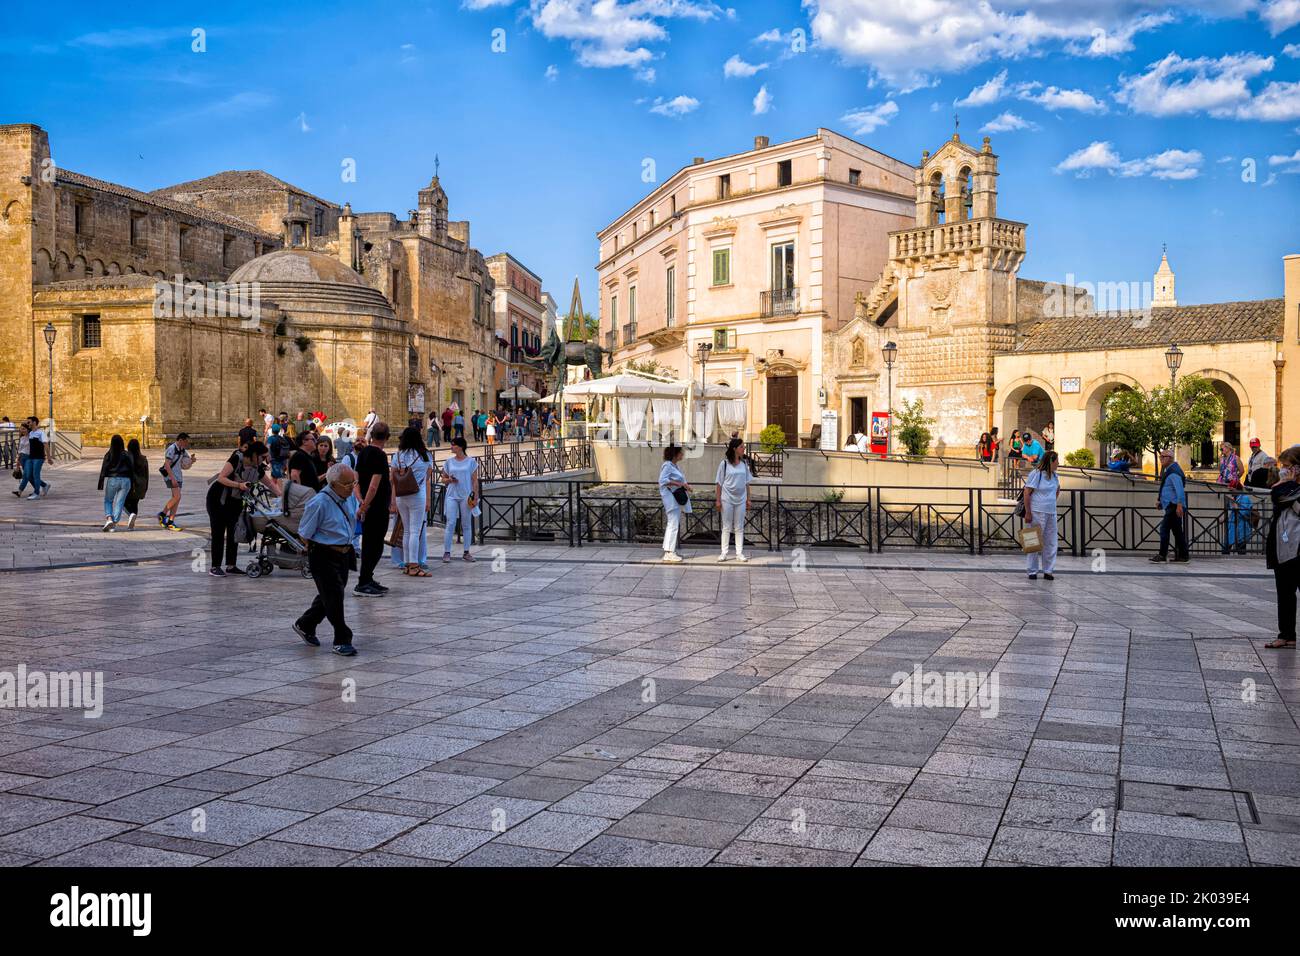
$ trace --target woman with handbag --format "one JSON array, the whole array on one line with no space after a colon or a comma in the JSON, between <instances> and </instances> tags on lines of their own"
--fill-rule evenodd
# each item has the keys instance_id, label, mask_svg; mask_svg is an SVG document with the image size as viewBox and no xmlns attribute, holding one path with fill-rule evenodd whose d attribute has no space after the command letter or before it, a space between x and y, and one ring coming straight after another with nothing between
<instances>
[{"instance_id":1,"label":"woman with handbag","mask_svg":"<svg viewBox=\"0 0 1300 956\"><path fill-rule=\"evenodd\" d=\"M1054 571L1058 545L1057 518L1057 499L1060 489L1060 482L1056 472L1057 454L1053 452L1044 452L1024 483L1023 496L1025 527L1033 526L1038 529L1042 542L1041 550L1027 552L1027 575L1030 580L1036 580L1040 569L1045 580L1054 580Z\"/></svg>"},{"instance_id":2,"label":"woman with handbag","mask_svg":"<svg viewBox=\"0 0 1300 956\"><path fill-rule=\"evenodd\" d=\"M398 449L392 458L391 477L396 511L403 531L401 545L403 560L401 567L405 575L428 578L431 574L425 566L426 542L425 516L429 473L432 467L432 460L417 426L407 426L399 436Z\"/></svg>"},{"instance_id":3,"label":"woman with handbag","mask_svg":"<svg viewBox=\"0 0 1300 956\"><path fill-rule=\"evenodd\" d=\"M460 526L463 546L463 560L470 563L475 560L470 551L473 535L473 513L481 496L481 483L478 462L467 454L467 444L463 436L456 436L451 441L453 456L443 463L441 480L446 486L444 505L445 529L443 563L450 563L452 545L458 522Z\"/></svg>"},{"instance_id":4,"label":"woman with handbag","mask_svg":"<svg viewBox=\"0 0 1300 956\"><path fill-rule=\"evenodd\" d=\"M211 529L211 563L208 573L213 576L242 575L246 573L236 565L238 545L235 532L237 522L243 510L243 498L259 481L271 489L278 497L281 493L279 482L269 474L267 462L268 450L265 444L255 440L232 454L212 480L205 501ZM224 554L224 571L221 562Z\"/></svg>"},{"instance_id":5,"label":"woman with handbag","mask_svg":"<svg viewBox=\"0 0 1300 956\"><path fill-rule=\"evenodd\" d=\"M115 434L111 437L109 450L104 455L99 475L98 488L104 492L104 501L105 521L102 530L106 532L115 532L122 517L125 501L130 491L136 467L133 457L127 450L121 434Z\"/></svg>"},{"instance_id":6,"label":"woman with handbag","mask_svg":"<svg viewBox=\"0 0 1300 956\"><path fill-rule=\"evenodd\" d=\"M683 513L693 513L690 497L690 486L678 466L684 455L683 447L670 444L663 452L664 460L659 477L658 485L665 512L665 531L663 541L663 562L668 563L680 563L684 559L675 552Z\"/></svg>"},{"instance_id":7,"label":"woman with handbag","mask_svg":"<svg viewBox=\"0 0 1300 956\"><path fill-rule=\"evenodd\" d=\"M18 450L16 467L13 472L13 477L20 482L17 489L11 492L16 496L21 498L25 487L32 482L28 465L30 445L30 425L26 422L21 422L17 428L18 440Z\"/></svg>"}]
</instances>

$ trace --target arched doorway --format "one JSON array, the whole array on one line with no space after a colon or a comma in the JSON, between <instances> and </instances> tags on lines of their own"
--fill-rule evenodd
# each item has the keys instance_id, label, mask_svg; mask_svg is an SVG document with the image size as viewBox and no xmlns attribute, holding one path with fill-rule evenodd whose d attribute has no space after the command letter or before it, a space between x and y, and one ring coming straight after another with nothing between
<instances>
[{"instance_id":1,"label":"arched doorway","mask_svg":"<svg viewBox=\"0 0 1300 956\"><path fill-rule=\"evenodd\" d=\"M1224 401L1224 418L1212 431L1209 437L1190 449L1192 468L1214 468L1219 458L1218 447L1221 442L1229 442L1240 454L1241 450L1241 430L1242 408L1240 399L1235 389L1229 384L1219 379L1206 376Z\"/></svg>"},{"instance_id":2,"label":"arched doorway","mask_svg":"<svg viewBox=\"0 0 1300 956\"><path fill-rule=\"evenodd\" d=\"M1028 383L1011 390L1003 404L1001 435L1008 441L1013 430L1031 430L1035 437L1041 436L1042 427L1055 421L1055 408L1052 397L1043 387Z\"/></svg>"},{"instance_id":3,"label":"arched doorway","mask_svg":"<svg viewBox=\"0 0 1300 956\"><path fill-rule=\"evenodd\" d=\"M1085 435L1086 445L1097 457L1098 464L1103 466L1117 446L1100 443L1091 437L1094 428L1106 418L1105 404L1108 398L1117 391L1132 391L1130 383L1120 380L1105 381L1094 388L1085 404ZM1144 449L1125 449L1142 456Z\"/></svg>"}]
</instances>

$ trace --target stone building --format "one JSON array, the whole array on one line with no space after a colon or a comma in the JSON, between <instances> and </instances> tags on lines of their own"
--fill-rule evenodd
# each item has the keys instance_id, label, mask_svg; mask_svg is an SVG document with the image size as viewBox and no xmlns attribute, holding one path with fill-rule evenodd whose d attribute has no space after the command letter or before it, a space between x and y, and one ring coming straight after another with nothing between
<instances>
[{"instance_id":1,"label":"stone building","mask_svg":"<svg viewBox=\"0 0 1300 956\"><path fill-rule=\"evenodd\" d=\"M503 252L487 258L488 268L495 281L495 293L493 301L494 334L497 353L496 372L496 392L509 391L509 373L512 369L518 372L520 385L536 391L538 395L546 395L547 387L543 374L525 360L538 355L545 337L548 308L543 296L542 279L509 253ZM495 404L503 404L499 396Z\"/></svg>"},{"instance_id":2,"label":"stone building","mask_svg":"<svg viewBox=\"0 0 1300 956\"><path fill-rule=\"evenodd\" d=\"M829 130L819 129L812 135L776 145L759 136L750 150L708 161L702 158L678 171L598 233L601 345L613 351L613 364L654 361L677 377L747 388L751 431L760 430L766 421L780 424L792 441L817 425L835 377L824 365L827 338L853 318L856 296L869 288L889 260L888 234L913 222L913 167ZM710 346L701 369L700 344Z\"/></svg>"},{"instance_id":3,"label":"stone building","mask_svg":"<svg viewBox=\"0 0 1300 956\"><path fill-rule=\"evenodd\" d=\"M446 195L435 176L406 221L388 213L354 213L260 171L232 171L146 193L61 169L52 160L46 131L29 123L0 127L0 327L8 347L0 355L0 407L12 417L46 412L51 356L41 332L49 323L57 333L52 354L56 422L94 444L116 432L154 442L182 430L223 443L258 406L295 412L322 409L330 418L362 418L372 408L394 423L443 401L486 402L495 371L489 308L494 286L482 256L469 243L469 223L448 221Z\"/></svg>"}]
</instances>

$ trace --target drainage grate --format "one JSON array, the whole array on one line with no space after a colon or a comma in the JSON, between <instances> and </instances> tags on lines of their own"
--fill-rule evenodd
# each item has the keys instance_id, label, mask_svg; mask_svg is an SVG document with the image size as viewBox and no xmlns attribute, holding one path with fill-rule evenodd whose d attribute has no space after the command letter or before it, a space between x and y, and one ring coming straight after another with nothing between
<instances>
[{"instance_id":1,"label":"drainage grate","mask_svg":"<svg viewBox=\"0 0 1300 956\"><path fill-rule=\"evenodd\" d=\"M1116 811L1126 809L1136 812L1148 812L1211 821L1227 821L1257 825L1261 822L1253 794L1247 790L1166 784L1120 779L1118 783Z\"/></svg>"}]
</instances>

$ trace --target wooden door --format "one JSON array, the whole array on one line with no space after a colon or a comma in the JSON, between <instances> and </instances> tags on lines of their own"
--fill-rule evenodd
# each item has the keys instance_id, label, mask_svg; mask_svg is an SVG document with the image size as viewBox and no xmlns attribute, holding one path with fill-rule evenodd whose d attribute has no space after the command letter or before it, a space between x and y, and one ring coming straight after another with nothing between
<instances>
[{"instance_id":1,"label":"wooden door","mask_svg":"<svg viewBox=\"0 0 1300 956\"><path fill-rule=\"evenodd\" d=\"M798 441L798 376L780 376L767 378L767 424L779 424L785 433L787 444L792 447L797 447Z\"/></svg>"}]
</instances>

